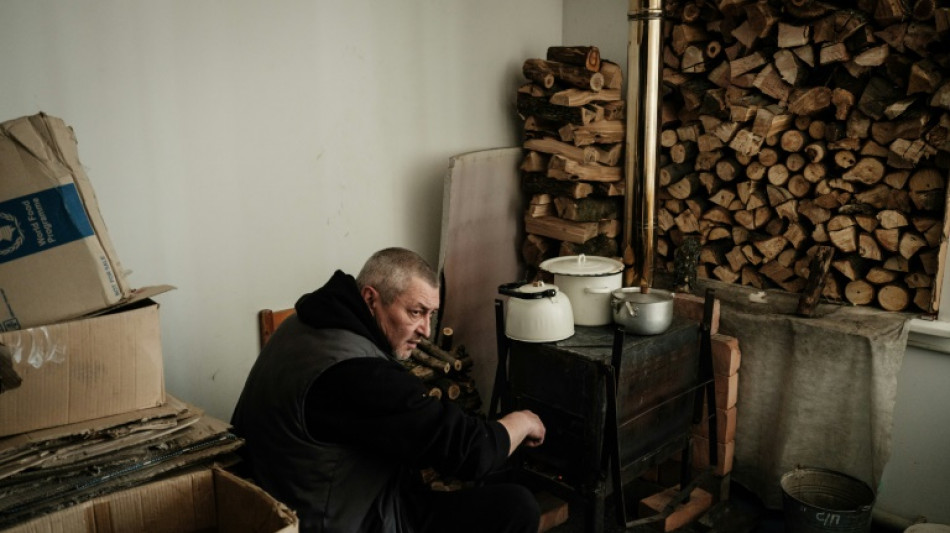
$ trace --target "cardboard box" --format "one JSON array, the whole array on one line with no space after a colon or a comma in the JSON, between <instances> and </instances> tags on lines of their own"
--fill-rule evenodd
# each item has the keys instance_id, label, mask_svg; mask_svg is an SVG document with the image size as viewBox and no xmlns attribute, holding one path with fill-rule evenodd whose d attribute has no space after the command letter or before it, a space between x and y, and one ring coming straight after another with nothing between
<instances>
[{"instance_id":1,"label":"cardboard box","mask_svg":"<svg viewBox=\"0 0 950 533\"><path fill-rule=\"evenodd\" d=\"M60 119L42 114L0 122L0 331L10 331L82 316L118 303L130 296L132 292L125 279L97 205L95 194L79 160L76 138L71 128Z\"/></svg>"},{"instance_id":2,"label":"cardboard box","mask_svg":"<svg viewBox=\"0 0 950 533\"><path fill-rule=\"evenodd\" d=\"M0 436L9 435L108 416L134 410L162 405L165 399L158 304L147 297L103 315L22 330L0 333L0 360L0 366L5 366L20 378L20 386L0 392Z\"/></svg>"},{"instance_id":3,"label":"cardboard box","mask_svg":"<svg viewBox=\"0 0 950 533\"><path fill-rule=\"evenodd\" d=\"M226 532L291 533L298 531L298 520L293 512L260 488L219 468L206 468L111 494L40 517L9 529L7 533L43 533L55 531L60 533L157 532L196 532L219 531Z\"/></svg>"}]
</instances>

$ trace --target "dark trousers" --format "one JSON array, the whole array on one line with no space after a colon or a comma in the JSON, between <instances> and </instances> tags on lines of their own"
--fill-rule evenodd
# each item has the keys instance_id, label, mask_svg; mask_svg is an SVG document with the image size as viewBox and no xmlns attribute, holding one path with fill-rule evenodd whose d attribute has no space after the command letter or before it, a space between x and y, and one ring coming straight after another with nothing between
<instances>
[{"instance_id":1,"label":"dark trousers","mask_svg":"<svg viewBox=\"0 0 950 533\"><path fill-rule=\"evenodd\" d=\"M520 485L507 483L481 485L477 487L448 492L430 491L417 492L413 496L422 525L420 531L426 533L537 533L540 520L540 509L532 493L526 488Z\"/></svg>"}]
</instances>

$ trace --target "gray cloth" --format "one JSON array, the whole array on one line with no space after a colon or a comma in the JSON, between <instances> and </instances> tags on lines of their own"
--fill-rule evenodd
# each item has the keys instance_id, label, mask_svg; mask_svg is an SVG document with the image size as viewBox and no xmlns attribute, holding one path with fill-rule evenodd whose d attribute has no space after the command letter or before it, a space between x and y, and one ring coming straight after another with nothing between
<instances>
[{"instance_id":1,"label":"gray cloth","mask_svg":"<svg viewBox=\"0 0 950 533\"><path fill-rule=\"evenodd\" d=\"M706 282L706 286L715 289L721 305L720 333L738 338L741 355L733 479L757 494L768 507L781 508L781 475L797 466L821 467L851 475L869 484L876 491L891 450L891 432L898 376L908 338L907 320L913 316L865 307L820 304L813 318L796 316L798 295ZM764 296L765 303L752 302L749 297Z\"/></svg>"}]
</instances>

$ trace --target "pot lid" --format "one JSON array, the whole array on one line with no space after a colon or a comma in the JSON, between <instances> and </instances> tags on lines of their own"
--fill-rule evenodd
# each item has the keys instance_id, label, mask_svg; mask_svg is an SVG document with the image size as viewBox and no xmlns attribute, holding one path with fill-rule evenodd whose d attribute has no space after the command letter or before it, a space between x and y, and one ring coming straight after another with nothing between
<instances>
[{"instance_id":1,"label":"pot lid","mask_svg":"<svg viewBox=\"0 0 950 533\"><path fill-rule=\"evenodd\" d=\"M582 254L574 256L562 256L543 261L538 267L553 274L576 276L598 276L609 275L622 272L624 267L623 263L618 260L600 256L588 256Z\"/></svg>"},{"instance_id":2,"label":"pot lid","mask_svg":"<svg viewBox=\"0 0 950 533\"><path fill-rule=\"evenodd\" d=\"M519 292L532 294L533 293L538 293L553 290L557 293L559 290L557 286L552 284L547 284L542 281L536 281L531 283L525 284L517 288Z\"/></svg>"}]
</instances>

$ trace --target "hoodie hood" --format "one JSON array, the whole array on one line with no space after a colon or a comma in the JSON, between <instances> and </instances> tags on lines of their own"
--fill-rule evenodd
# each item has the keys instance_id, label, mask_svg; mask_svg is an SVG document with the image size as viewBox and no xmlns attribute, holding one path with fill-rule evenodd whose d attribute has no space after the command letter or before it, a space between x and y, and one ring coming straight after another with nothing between
<instances>
[{"instance_id":1,"label":"hoodie hood","mask_svg":"<svg viewBox=\"0 0 950 533\"><path fill-rule=\"evenodd\" d=\"M295 307L298 317L304 324L319 329L343 329L353 332L370 340L385 353L392 354L392 348L388 340L360 294L355 278L341 271L337 270L325 285L313 292L304 295L296 302Z\"/></svg>"}]
</instances>

